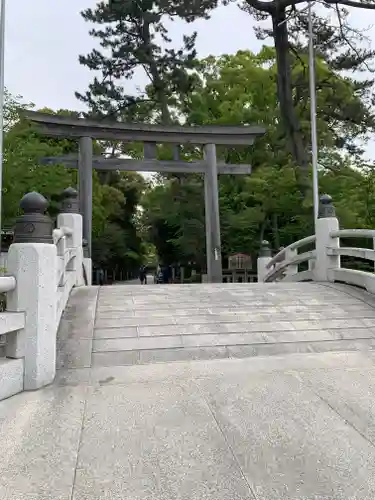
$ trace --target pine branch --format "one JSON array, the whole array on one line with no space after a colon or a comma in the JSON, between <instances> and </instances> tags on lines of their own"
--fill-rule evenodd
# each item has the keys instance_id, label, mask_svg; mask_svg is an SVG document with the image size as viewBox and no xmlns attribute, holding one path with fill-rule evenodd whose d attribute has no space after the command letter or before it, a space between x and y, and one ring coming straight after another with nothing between
<instances>
[{"instance_id":1,"label":"pine branch","mask_svg":"<svg viewBox=\"0 0 375 500\"><path fill-rule=\"evenodd\" d=\"M340 33L343 39L354 53L355 53L358 59L361 60L362 58L359 52L356 47L352 44L348 37L345 36L343 22L340 10L337 4L336 3L335 8L339 24ZM369 72L373 72L375 71L371 68L369 66L365 60L361 61Z\"/></svg>"},{"instance_id":2,"label":"pine branch","mask_svg":"<svg viewBox=\"0 0 375 500\"><path fill-rule=\"evenodd\" d=\"M270 14L274 11L275 7L274 2L267 2L259 0L246 0L247 4L251 7L257 10L262 12L266 12Z\"/></svg>"},{"instance_id":3,"label":"pine branch","mask_svg":"<svg viewBox=\"0 0 375 500\"><path fill-rule=\"evenodd\" d=\"M352 0L338 0L340 1L334 0L324 0L325 3L330 4L339 4L355 8L364 9L375 10L375 3L369 3L362 1L363 2L359 2Z\"/></svg>"},{"instance_id":4,"label":"pine branch","mask_svg":"<svg viewBox=\"0 0 375 500\"><path fill-rule=\"evenodd\" d=\"M246 0L246 3L253 8L259 11L263 12L267 12L269 15L277 10L282 11L289 7L295 6L306 2L306 0L274 0L271 2L265 2L261 0ZM321 3L324 4L338 5L337 4L355 8L364 9L375 10L375 3L373 0L365 1L360 2L355 0L322 0Z\"/></svg>"}]
</instances>

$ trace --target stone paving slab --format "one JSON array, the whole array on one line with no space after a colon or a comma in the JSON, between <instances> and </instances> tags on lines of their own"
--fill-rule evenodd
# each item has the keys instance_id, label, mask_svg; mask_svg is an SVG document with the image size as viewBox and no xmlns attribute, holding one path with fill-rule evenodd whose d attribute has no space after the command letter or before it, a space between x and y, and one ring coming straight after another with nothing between
<instances>
[{"instance_id":1,"label":"stone paving slab","mask_svg":"<svg viewBox=\"0 0 375 500\"><path fill-rule=\"evenodd\" d=\"M292 375L279 373L266 376L253 376L245 382L236 376L220 380L200 381L199 385L223 434L227 437L228 444L235 452L240 467L248 481L252 484L256 498L267 500L325 498L329 499L372 498L375 494L375 447L359 433L317 395ZM326 372L326 376L342 385L336 373Z\"/></svg>"},{"instance_id":2,"label":"stone paving slab","mask_svg":"<svg viewBox=\"0 0 375 500\"><path fill-rule=\"evenodd\" d=\"M166 382L137 383L126 386L101 387L89 396L87 401L85 424L82 434L73 499L80 500L93 498L132 499L176 499L197 500L202 498L216 500L255 500L253 494L221 432L212 416L210 409L192 382L181 380L177 383L170 380Z\"/></svg>"},{"instance_id":3,"label":"stone paving slab","mask_svg":"<svg viewBox=\"0 0 375 500\"><path fill-rule=\"evenodd\" d=\"M122 328L95 328L94 335L95 339L99 339L103 338L104 339L117 338L134 337L138 337L138 331L136 326L129 326Z\"/></svg>"},{"instance_id":4,"label":"stone paving slab","mask_svg":"<svg viewBox=\"0 0 375 500\"><path fill-rule=\"evenodd\" d=\"M157 338L156 337L150 338L145 337L127 338L97 339L94 340L93 347L93 352L106 352L127 351L144 349L163 348L169 348L182 347L182 337L177 335L175 336L165 336Z\"/></svg>"},{"instance_id":5,"label":"stone paving slab","mask_svg":"<svg viewBox=\"0 0 375 500\"><path fill-rule=\"evenodd\" d=\"M70 500L72 492L86 398L86 387L58 387L54 386L39 391L23 393L9 399L0 402L0 428L1 442L0 465L0 499L5 500Z\"/></svg>"},{"instance_id":6,"label":"stone paving slab","mask_svg":"<svg viewBox=\"0 0 375 500\"><path fill-rule=\"evenodd\" d=\"M367 371L352 367L344 370L339 377L325 377L323 372L318 370L310 371L303 370L294 375L303 383L313 391L335 411L359 432L366 439L375 445L375 372L372 370Z\"/></svg>"},{"instance_id":7,"label":"stone paving slab","mask_svg":"<svg viewBox=\"0 0 375 500\"><path fill-rule=\"evenodd\" d=\"M133 351L126 351L104 352L96 352L92 353L92 362L91 366L104 366L131 365L140 364L140 351L135 350Z\"/></svg>"},{"instance_id":8,"label":"stone paving slab","mask_svg":"<svg viewBox=\"0 0 375 500\"><path fill-rule=\"evenodd\" d=\"M3 444L0 459L0 499L5 500L134 500L303 500L372 500L375 496L375 352L346 352L279 356L248 359L203 361L126 367L117 366L60 370L54 385L36 392L19 394L0 403L0 430Z\"/></svg>"}]
</instances>

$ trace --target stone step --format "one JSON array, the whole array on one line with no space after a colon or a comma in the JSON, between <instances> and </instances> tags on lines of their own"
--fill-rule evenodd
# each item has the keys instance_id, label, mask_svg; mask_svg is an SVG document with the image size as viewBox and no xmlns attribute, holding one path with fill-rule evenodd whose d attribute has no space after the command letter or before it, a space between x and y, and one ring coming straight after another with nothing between
<instances>
[{"instance_id":1,"label":"stone step","mask_svg":"<svg viewBox=\"0 0 375 500\"><path fill-rule=\"evenodd\" d=\"M137 287L126 288L116 287L103 289L99 292L92 346L92 366L106 366L219 358L263 356L303 352L317 352L344 350L372 349L375 341L375 310L345 294L329 288L311 284L266 285L260 284L210 284L198 286Z\"/></svg>"},{"instance_id":2,"label":"stone step","mask_svg":"<svg viewBox=\"0 0 375 500\"><path fill-rule=\"evenodd\" d=\"M58 338L58 368L88 368L94 366L109 366L232 358L338 351L373 350L375 345L375 309L365 302L346 293L315 284L279 285L250 285L167 286L162 287L118 286L73 291L61 323Z\"/></svg>"},{"instance_id":3,"label":"stone step","mask_svg":"<svg viewBox=\"0 0 375 500\"><path fill-rule=\"evenodd\" d=\"M375 322L373 318L362 318L361 320L357 319L337 319L314 321L290 321L278 322L274 321L264 322L234 322L228 323L224 322L216 323L189 324L181 325L174 324L142 326L135 326L119 328L106 328L94 330L94 339L114 339L144 337L165 337L216 334L258 334L256 333L278 335L289 332L289 335L298 335L298 338L302 338L306 333L311 331L313 335L317 335L321 331L338 332L352 331L354 336L358 336L358 332L364 329L368 331L370 335L375 335Z\"/></svg>"},{"instance_id":4,"label":"stone step","mask_svg":"<svg viewBox=\"0 0 375 500\"><path fill-rule=\"evenodd\" d=\"M201 347L268 344L278 343L308 342L341 340L366 339L375 339L375 334L368 329L336 329L331 330L323 330L271 332L204 334L192 334L188 335L140 337L93 339L93 352L107 352L173 348L188 347Z\"/></svg>"},{"instance_id":5,"label":"stone step","mask_svg":"<svg viewBox=\"0 0 375 500\"><path fill-rule=\"evenodd\" d=\"M366 351L373 350L375 345L375 339L364 338L366 339L354 339L313 341L305 342L285 342L254 344L211 346L197 347L154 348L152 349L93 352L91 362L93 367L108 366L118 366L157 363L166 363L184 361L204 360L234 358L249 358L257 356L275 356L292 354L333 352L342 351Z\"/></svg>"},{"instance_id":6,"label":"stone step","mask_svg":"<svg viewBox=\"0 0 375 500\"><path fill-rule=\"evenodd\" d=\"M325 320L326 328L322 328L322 322L305 322L300 329L293 328L290 322L288 328L282 329L275 322L260 323L261 329L249 331L247 324L238 323L205 325L196 324L183 326L179 325L134 328L130 329L118 328L95 330L92 348L92 366L125 365L205 359L254 356L266 356L282 354L371 349L375 346L375 329L369 328L355 320L348 321L336 320ZM251 327L257 327L255 322Z\"/></svg>"},{"instance_id":7,"label":"stone step","mask_svg":"<svg viewBox=\"0 0 375 500\"><path fill-rule=\"evenodd\" d=\"M250 309L294 305L318 306L327 308L333 305L351 304L349 296L337 297L328 297L320 296L316 297L302 296L298 298L287 295L279 297L264 299L244 295L236 297L236 296L229 300L224 297L219 299L214 296L210 298L197 296L193 299L177 293L175 296L169 296L156 300L145 297L141 299L132 298L106 297L106 299L101 299L98 308L99 311L105 308L137 308L145 310L151 310L156 307L162 309L181 309L182 304L188 309L211 307L219 307L223 308L236 307L246 307Z\"/></svg>"},{"instance_id":8,"label":"stone step","mask_svg":"<svg viewBox=\"0 0 375 500\"><path fill-rule=\"evenodd\" d=\"M97 319L95 325L95 335L101 337L110 336L133 336L132 332L137 328L140 336L155 335L175 335L189 333L202 333L213 333L217 327L223 332L239 332L256 331L334 328L348 328L375 327L375 316L365 314L353 317L349 315L343 317L338 315L327 319L327 315L307 314L291 314L287 317L275 314L267 316L259 315L251 317L244 315L209 315L198 317L194 316L175 318L164 318L160 316L151 317L132 317Z\"/></svg>"},{"instance_id":9,"label":"stone step","mask_svg":"<svg viewBox=\"0 0 375 500\"><path fill-rule=\"evenodd\" d=\"M175 322L186 321L192 322L192 319L182 319L186 318L198 317L200 321L204 315L212 319L216 316L225 317L235 320L241 317L245 317L252 321L268 319L271 311L272 317L279 321L287 319L288 315L293 314L293 317L299 316L302 319L316 319L327 318L327 311L332 318L340 318L344 316L354 318L368 317L375 318L375 310L365 306L353 308L349 306L344 308L329 306L325 308L320 307L296 306L282 306L271 308L253 308L244 310L240 307L235 307L227 308L218 307L202 308L197 307L188 309L151 309L149 310L119 307L118 309L97 307L97 323L108 319L113 320L146 322L151 315L155 318L162 318L167 321L172 319Z\"/></svg>"}]
</instances>

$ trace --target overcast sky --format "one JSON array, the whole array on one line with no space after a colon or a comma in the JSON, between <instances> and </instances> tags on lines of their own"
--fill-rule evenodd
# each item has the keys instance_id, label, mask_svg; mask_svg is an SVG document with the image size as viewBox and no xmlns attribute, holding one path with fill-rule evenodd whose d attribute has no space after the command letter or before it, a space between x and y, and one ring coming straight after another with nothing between
<instances>
[{"instance_id":1,"label":"overcast sky","mask_svg":"<svg viewBox=\"0 0 375 500\"><path fill-rule=\"evenodd\" d=\"M5 83L11 93L23 95L25 101L31 101L38 107L81 109L82 105L75 99L74 90L84 91L92 77L87 69L78 63L78 55L88 53L93 47L93 42L88 33L89 25L85 23L79 13L83 8L92 7L96 4L96 0L7 0ZM182 34L195 29L198 33L197 47L199 56L203 57L212 54L233 53L241 49L257 50L260 46L253 33L253 23L251 17L233 4L227 7L217 9L209 21L199 21L187 27L181 22L175 22L170 27L171 38L179 44ZM352 24L358 27L368 27L375 24L375 11L356 10L351 16ZM140 73L129 85L127 90L132 91L146 82ZM375 142L368 150L375 161ZM375 28L371 28L368 34L375 42Z\"/></svg>"}]
</instances>

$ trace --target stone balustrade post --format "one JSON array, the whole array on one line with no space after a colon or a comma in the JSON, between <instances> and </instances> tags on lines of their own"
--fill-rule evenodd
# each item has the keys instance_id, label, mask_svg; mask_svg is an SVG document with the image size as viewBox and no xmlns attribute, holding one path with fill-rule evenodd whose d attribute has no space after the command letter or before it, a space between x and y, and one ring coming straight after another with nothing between
<instances>
[{"instance_id":1,"label":"stone balustrade post","mask_svg":"<svg viewBox=\"0 0 375 500\"><path fill-rule=\"evenodd\" d=\"M76 248L76 257L68 264L67 271L75 271L76 277L76 286L84 286L83 265L83 222L82 217L79 213L78 191L70 187L63 191L62 196L62 205L61 212L58 216L57 221L57 227L69 227L72 231L72 235L67 237L66 240L67 248Z\"/></svg>"},{"instance_id":2,"label":"stone balustrade post","mask_svg":"<svg viewBox=\"0 0 375 500\"><path fill-rule=\"evenodd\" d=\"M285 255L284 259L288 261L292 260L292 259L298 255L298 250L296 249L292 249L287 247L285 250ZM290 264L285 270L285 276L289 276L298 274L298 264Z\"/></svg>"},{"instance_id":3,"label":"stone balustrade post","mask_svg":"<svg viewBox=\"0 0 375 500\"><path fill-rule=\"evenodd\" d=\"M263 240L261 244L260 252L257 261L257 282L264 282L264 279L270 270L267 267L268 263L272 260L271 251L268 240Z\"/></svg>"},{"instance_id":4,"label":"stone balustrade post","mask_svg":"<svg viewBox=\"0 0 375 500\"><path fill-rule=\"evenodd\" d=\"M308 270L311 272L313 272L315 268L315 259L310 259L308 262Z\"/></svg>"},{"instance_id":5,"label":"stone balustrade post","mask_svg":"<svg viewBox=\"0 0 375 500\"><path fill-rule=\"evenodd\" d=\"M22 199L20 205L24 213L17 218L14 233L14 241L9 250L8 257L8 272L16 278L16 289L7 294L7 311L24 312L25 316L25 328L10 338L6 348L6 356L13 358L24 357L24 390L31 390L37 389L51 383L54 379L56 367L56 319L57 285L56 275L57 271L57 249L52 238L52 222L49 216L45 214L48 206L47 200L40 194L36 192L27 193Z\"/></svg>"},{"instance_id":6,"label":"stone balustrade post","mask_svg":"<svg viewBox=\"0 0 375 500\"><path fill-rule=\"evenodd\" d=\"M340 256L330 255L327 251L328 248L339 248L340 244L340 240L336 237L332 239L331 232L339 229L339 222L336 216L334 207L332 203L332 198L326 194L320 197L319 217L316 223L316 259L313 271L314 280L323 282L327 281L331 281L330 270L340 267Z\"/></svg>"}]
</instances>

